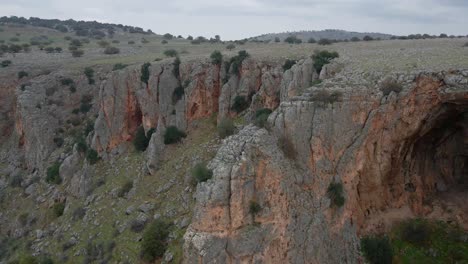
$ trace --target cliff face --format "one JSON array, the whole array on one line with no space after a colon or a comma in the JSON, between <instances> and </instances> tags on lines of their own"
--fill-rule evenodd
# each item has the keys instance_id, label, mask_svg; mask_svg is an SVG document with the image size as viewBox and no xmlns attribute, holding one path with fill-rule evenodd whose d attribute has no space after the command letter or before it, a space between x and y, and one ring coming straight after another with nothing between
<instances>
[{"instance_id":1,"label":"cliff face","mask_svg":"<svg viewBox=\"0 0 468 264\"><path fill-rule=\"evenodd\" d=\"M385 231L396 221L417 216L455 221L466 228L467 206L461 201L467 197L466 178L468 168L467 139L468 72L447 72L397 76L404 86L402 93L391 92L387 97L375 88L329 87L325 93L322 88L308 88L302 95L283 102L269 118L270 132L247 127L237 135L226 140L210 165L214 173L213 179L198 186L196 198L197 202L193 222L185 236L185 254L187 263L250 263L255 262L276 263L357 263L356 251L358 234ZM333 182L342 183L346 202L342 208L332 206L326 189ZM276 146L279 138L285 138L292 142L295 159L289 161ZM248 211L252 200L262 208L257 214Z\"/></svg>"},{"instance_id":2,"label":"cliff face","mask_svg":"<svg viewBox=\"0 0 468 264\"><path fill-rule=\"evenodd\" d=\"M13 124L0 122L2 131L13 143L14 159L5 171L13 176L15 169L25 169L31 179L22 185L39 186L32 176L44 177L47 165L57 160L61 162L60 173L66 188L46 194L54 201L63 201L68 194L84 198L90 190L92 174L91 165L82 162L83 157L73 139L82 135L86 143L98 151L103 160L112 164L114 156L125 152L138 127L143 126L146 131L155 128L145 155L145 165L137 168L139 176L146 172L155 175L163 160L166 149L162 139L167 126L175 126L189 133L198 120L216 115L217 119L239 116L232 108L237 96L243 96L250 107L243 113L245 120L251 120L256 110L263 108L275 110L269 117L266 129L247 124L238 134L224 140L216 156L207 166L213 170L213 178L198 185L194 195L196 202L192 222L184 237L184 258L187 263L353 263L359 262L358 237L364 234L385 231L398 220L419 216L457 222L467 229L468 209L466 205L468 165L468 71L404 74L393 76L402 86L402 91L385 94L379 90L380 81L360 79L346 80L344 75L339 75L340 65L328 64L318 75L310 58L298 62L284 73L280 65L248 59L243 62L239 72L205 61L175 63L160 62L150 65L148 83L141 82L141 67L130 67L110 73L95 85L89 85L84 75L75 78L77 93L71 92L59 82L66 74L60 72L38 77L7 95L16 100L15 106L7 105L0 109L3 116L14 116L15 133L11 133ZM334 206L326 191L331 183L342 183L345 200L344 206ZM79 111L84 99L93 103L89 113ZM187 178L183 184L187 197L191 193ZM87 122L94 125L94 133L84 129ZM324 80L321 86L313 86L318 79ZM65 150L58 139L64 139Z\"/></svg>"}]
</instances>

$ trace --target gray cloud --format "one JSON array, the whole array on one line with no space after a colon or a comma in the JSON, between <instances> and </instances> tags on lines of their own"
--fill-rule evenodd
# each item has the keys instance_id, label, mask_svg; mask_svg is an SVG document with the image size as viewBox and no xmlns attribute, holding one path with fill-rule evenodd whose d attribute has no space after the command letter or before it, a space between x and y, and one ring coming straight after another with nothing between
<instances>
[{"instance_id":1,"label":"gray cloud","mask_svg":"<svg viewBox=\"0 0 468 264\"><path fill-rule=\"evenodd\" d=\"M468 34L465 29L468 22L468 1L464 0L336 0L321 1L315 0L242 0L230 1L208 0L174 0L168 1L156 0L152 1L140 0L82 0L78 1L60 0L0 0L0 9L3 15L32 16L44 18L79 19L118 23L139 26L160 33L170 32L174 34L191 35L203 35L209 37L219 34L226 39L237 39L267 33L300 30L315 30L331 28L358 31L391 33L396 34L425 33L436 34L443 32L450 34Z\"/></svg>"}]
</instances>

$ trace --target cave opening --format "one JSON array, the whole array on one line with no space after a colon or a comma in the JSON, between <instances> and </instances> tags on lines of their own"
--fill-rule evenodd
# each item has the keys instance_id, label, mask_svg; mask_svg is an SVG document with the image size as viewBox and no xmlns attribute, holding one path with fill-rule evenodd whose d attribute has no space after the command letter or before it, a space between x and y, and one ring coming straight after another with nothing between
<instances>
[{"instance_id":1,"label":"cave opening","mask_svg":"<svg viewBox=\"0 0 468 264\"><path fill-rule=\"evenodd\" d=\"M444 103L426 119L418 133L404 144L400 175L404 176L404 190L407 194L413 210L418 214L424 214L433 213L435 204L444 207L451 207L441 209L451 211L456 210L458 214L468 215L468 168L468 104L460 103Z\"/></svg>"}]
</instances>

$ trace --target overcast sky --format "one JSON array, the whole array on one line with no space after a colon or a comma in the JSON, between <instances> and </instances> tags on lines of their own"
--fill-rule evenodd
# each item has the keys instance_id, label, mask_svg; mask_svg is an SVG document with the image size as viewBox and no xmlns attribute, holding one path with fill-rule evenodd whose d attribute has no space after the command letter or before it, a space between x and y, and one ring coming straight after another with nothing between
<instances>
[{"instance_id":1,"label":"overcast sky","mask_svg":"<svg viewBox=\"0 0 468 264\"><path fill-rule=\"evenodd\" d=\"M404 35L412 33L423 33L436 34L443 33L458 35L468 35L468 0L319 0L237 0L231 1L213 0L67 0L0 0L0 16L15 16L85 20L93 20L137 26L152 30L157 33L170 33L175 34L212 37L218 33L224 39L238 39L268 33L303 30L340 29L364 32L377 32Z\"/></svg>"}]
</instances>

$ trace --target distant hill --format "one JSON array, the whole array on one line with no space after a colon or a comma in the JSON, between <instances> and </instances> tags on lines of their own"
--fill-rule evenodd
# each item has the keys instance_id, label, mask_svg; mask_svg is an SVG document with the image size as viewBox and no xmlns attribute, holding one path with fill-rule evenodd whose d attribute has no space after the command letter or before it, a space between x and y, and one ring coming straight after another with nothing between
<instances>
[{"instance_id":1,"label":"distant hill","mask_svg":"<svg viewBox=\"0 0 468 264\"><path fill-rule=\"evenodd\" d=\"M312 38L316 40L327 38L325 39L343 40L350 39L356 37L362 39L366 36L369 36L375 39L379 38L384 39L389 39L394 35L379 33L369 33L353 32L342 30L330 29L325 30L317 31L302 31L292 32L274 33L266 34L251 38L261 41L274 40L277 36L282 41L286 38L290 36L295 36L305 42Z\"/></svg>"},{"instance_id":2,"label":"distant hill","mask_svg":"<svg viewBox=\"0 0 468 264\"><path fill-rule=\"evenodd\" d=\"M78 36L83 36L97 38L101 38L112 35L119 30L130 33L152 34L154 33L150 30L145 31L143 28L119 24L103 23L95 21L78 21L71 19L67 20L51 19L44 19L33 17L28 18L13 16L8 17L4 16L0 18L0 24L11 24L28 25L53 29L64 33L71 32L75 33Z\"/></svg>"}]
</instances>

